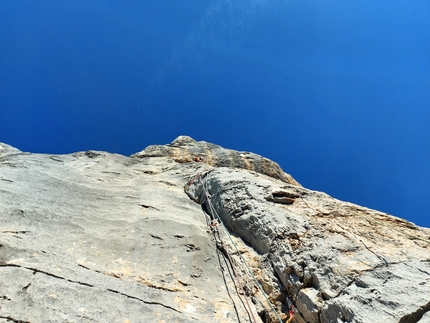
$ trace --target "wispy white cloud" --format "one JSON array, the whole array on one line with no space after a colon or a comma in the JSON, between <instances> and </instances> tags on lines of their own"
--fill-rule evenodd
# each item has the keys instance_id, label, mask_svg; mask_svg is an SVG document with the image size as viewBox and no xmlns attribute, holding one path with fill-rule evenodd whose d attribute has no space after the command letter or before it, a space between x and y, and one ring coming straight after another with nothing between
<instances>
[{"instance_id":1,"label":"wispy white cloud","mask_svg":"<svg viewBox=\"0 0 430 323\"><path fill-rule=\"evenodd\" d=\"M164 66L153 75L151 82L159 84L163 82L168 75L173 72L180 72L189 63L201 59L210 52L220 50L235 51L240 45L241 41L248 33L251 28L259 19L263 19L274 5L283 0L217 0L208 7L205 13L184 42L177 48L172 53L169 59L165 62Z\"/></svg>"}]
</instances>

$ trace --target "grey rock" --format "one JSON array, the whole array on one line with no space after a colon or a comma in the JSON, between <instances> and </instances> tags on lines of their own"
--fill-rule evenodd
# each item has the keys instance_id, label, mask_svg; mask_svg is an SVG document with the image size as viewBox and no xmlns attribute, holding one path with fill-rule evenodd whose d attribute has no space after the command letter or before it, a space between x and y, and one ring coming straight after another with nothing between
<instances>
[{"instance_id":1,"label":"grey rock","mask_svg":"<svg viewBox=\"0 0 430 323\"><path fill-rule=\"evenodd\" d=\"M291 304L295 305L294 322L421 322L428 322L430 307L430 231L402 219L332 198L326 194L305 189L274 163L254 154L240 153L181 135L171 145L150 147L130 157L96 151L79 152L67 155L28 154L4 144L0 147L0 322L252 322L286 322Z\"/></svg>"},{"instance_id":2,"label":"grey rock","mask_svg":"<svg viewBox=\"0 0 430 323\"><path fill-rule=\"evenodd\" d=\"M291 185L263 176L258 177L245 171L219 168L202 175L202 180L192 184L188 190L190 197L198 202L204 201L205 210L211 207L204 197L206 188L214 209L212 216L219 217L226 227L254 250L261 267L273 273L279 280L271 290L285 290L284 298L296 303L297 315L306 322L416 322L429 310L430 280L430 249L429 230L387 214L337 200L323 193ZM321 297L321 301L312 306L302 291L314 289ZM294 199L291 204L266 198L274 193ZM280 311L287 306L287 301L276 306ZM275 287L280 284L282 288Z\"/></svg>"},{"instance_id":3,"label":"grey rock","mask_svg":"<svg viewBox=\"0 0 430 323\"><path fill-rule=\"evenodd\" d=\"M187 163L197 161L215 167L224 167L246 169L273 177L294 185L300 185L297 181L288 174L284 172L278 164L268 159L256 154L248 152L240 152L222 147L214 144L203 141L198 142L187 136L180 136L168 145L152 145L140 152L131 156L136 158L155 157L166 157L174 159L177 163Z\"/></svg>"},{"instance_id":4,"label":"grey rock","mask_svg":"<svg viewBox=\"0 0 430 323\"><path fill-rule=\"evenodd\" d=\"M180 165L166 158L155 158L140 160L104 152L89 151L66 155L17 154L0 161L0 174L6 181L0 181L0 269L2 273L0 281L0 317L26 322L235 322L238 315L243 323L250 320L236 294L229 295L234 288L231 278L221 270L217 249L200 207L189 199L183 191L184 178L188 178L201 168L200 164Z\"/></svg>"},{"instance_id":5,"label":"grey rock","mask_svg":"<svg viewBox=\"0 0 430 323\"><path fill-rule=\"evenodd\" d=\"M312 323L319 323L319 314L323 305L323 303L318 291L314 288L302 288L299 292L296 301L299 312L303 315L303 317L307 322Z\"/></svg>"},{"instance_id":6,"label":"grey rock","mask_svg":"<svg viewBox=\"0 0 430 323\"><path fill-rule=\"evenodd\" d=\"M5 156L15 154L22 153L20 150L7 144L3 143L0 142L0 158L5 157Z\"/></svg>"},{"instance_id":7,"label":"grey rock","mask_svg":"<svg viewBox=\"0 0 430 323\"><path fill-rule=\"evenodd\" d=\"M419 319L419 323L430 323L430 312L426 312L421 319L420 321Z\"/></svg>"}]
</instances>

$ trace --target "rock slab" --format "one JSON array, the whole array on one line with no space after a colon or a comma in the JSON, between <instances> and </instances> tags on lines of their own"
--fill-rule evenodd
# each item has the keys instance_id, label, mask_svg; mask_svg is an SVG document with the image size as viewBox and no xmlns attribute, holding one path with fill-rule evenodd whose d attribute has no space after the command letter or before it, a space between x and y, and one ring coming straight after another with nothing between
<instances>
[{"instance_id":1,"label":"rock slab","mask_svg":"<svg viewBox=\"0 0 430 323\"><path fill-rule=\"evenodd\" d=\"M169 145L151 146L131 157L95 151L58 155L24 153L6 144L0 144L0 314L0 322L285 322L294 311L292 322L376 322L429 323L430 301L430 230L384 213L334 199L326 194L303 188L276 163L255 154L233 151L181 135Z\"/></svg>"}]
</instances>

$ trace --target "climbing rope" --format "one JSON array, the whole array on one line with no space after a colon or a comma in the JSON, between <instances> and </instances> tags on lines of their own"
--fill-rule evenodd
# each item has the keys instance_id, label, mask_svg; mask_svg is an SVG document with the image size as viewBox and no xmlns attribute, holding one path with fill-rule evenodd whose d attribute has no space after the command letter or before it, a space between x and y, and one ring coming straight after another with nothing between
<instances>
[{"instance_id":1,"label":"climbing rope","mask_svg":"<svg viewBox=\"0 0 430 323\"><path fill-rule=\"evenodd\" d=\"M290 308L289 313L289 319L285 322L288 323L292 322L292 321L294 317L294 312L295 314L294 310L295 308L293 304Z\"/></svg>"},{"instance_id":2,"label":"climbing rope","mask_svg":"<svg viewBox=\"0 0 430 323\"><path fill-rule=\"evenodd\" d=\"M243 291L246 302L254 321L256 321L247 298L244 288L241 282L232 258L226 247L226 246L217 227L218 223L223 226L237 254L247 270L249 274L253 279L256 285L266 300L268 304L279 321L281 323L283 322L279 315L250 268L242 255L239 251L237 246L213 205L211 201L211 196L208 191L207 186L207 176L210 171L205 169L190 179L188 183L184 187L185 193L193 183L198 180L202 186L204 195L203 193L202 200L198 202L202 205L207 201L207 205L209 208L209 213L219 223L212 222L213 229L217 232L221 245L225 252L233 270L235 276L238 281L238 284ZM366 215L360 215L353 211L349 210L352 215L370 220L388 229L393 230L415 239L430 243L430 242L416 235L387 226L381 221ZM294 319L295 314L297 310L292 303L288 314L288 319L285 323L291 323ZM313 210L318 214L323 214L322 211L309 205L305 200L301 194L299 194L300 198L307 207ZM369 251L373 253L387 264L386 260L367 247L367 245L353 233L351 233L354 237L360 241ZM347 231L339 224L338 225L343 231ZM333 213L336 212L340 214L336 209Z\"/></svg>"},{"instance_id":3,"label":"climbing rope","mask_svg":"<svg viewBox=\"0 0 430 323\"><path fill-rule=\"evenodd\" d=\"M256 285L264 297L272 311L273 311L280 323L284 323L283 322L273 305L270 301L264 290L253 273L251 269L246 262L246 261L239 251L237 245L233 240L229 232L226 228L225 225L214 207L210 199L211 197L207 189L206 185L206 179L203 183L202 174L206 171L203 171L198 174L192 178L191 178L189 182L185 185L184 190L187 191L191 184L198 179L202 186L205 200L207 200L210 214L215 217L216 220L224 227L228 237L235 250L239 257L241 261L245 266L248 272L253 279ZM230 262L233 264L233 261L231 260L231 256L228 256ZM229 255L227 249L225 249L226 253ZM208 170L205 175L207 176L209 172ZM292 319L292 316L290 312L290 319ZM246 299L247 301L246 294L244 294ZM254 322L256 322L254 317L253 316ZM249 305L248 300L247 303Z\"/></svg>"},{"instance_id":4,"label":"climbing rope","mask_svg":"<svg viewBox=\"0 0 430 323\"><path fill-rule=\"evenodd\" d=\"M251 305L250 304L240 277L237 272L237 270L233 260L219 231L217 226L218 222L215 220L211 226L212 230L217 234L221 244L222 251L224 251L230 264L233 271L233 274L236 279L238 283L238 289L242 291L243 294L248 308L248 312L251 316L254 323L256 323L257 322L254 316ZM239 294L238 292L238 297L240 298Z\"/></svg>"},{"instance_id":5,"label":"climbing rope","mask_svg":"<svg viewBox=\"0 0 430 323\"><path fill-rule=\"evenodd\" d=\"M184 187L184 191L186 192L191 185L196 179L200 179L201 182L201 174L205 173L209 173L210 171L211 170L204 169L196 175L190 179Z\"/></svg>"},{"instance_id":6,"label":"climbing rope","mask_svg":"<svg viewBox=\"0 0 430 323\"><path fill-rule=\"evenodd\" d=\"M226 254L234 274L238 282L239 288L243 293L249 312L252 318L253 322L257 322L255 318L244 287L241 281L241 279L237 272L235 264L232 258L220 233L218 229L218 223L220 223L216 220L212 220L214 221L211 221L211 228L216 231L222 247ZM207 189L207 188L203 182L201 181L205 194L205 200L207 200L210 208L211 208L211 211L215 211L214 207L210 201L209 196ZM239 293L238 296L240 298Z\"/></svg>"}]
</instances>

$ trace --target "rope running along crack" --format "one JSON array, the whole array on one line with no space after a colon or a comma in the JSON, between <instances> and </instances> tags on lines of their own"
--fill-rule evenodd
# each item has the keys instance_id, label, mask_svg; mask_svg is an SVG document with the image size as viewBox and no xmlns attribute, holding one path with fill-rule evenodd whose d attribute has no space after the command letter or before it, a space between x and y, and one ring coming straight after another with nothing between
<instances>
[{"instance_id":1,"label":"rope running along crack","mask_svg":"<svg viewBox=\"0 0 430 323\"><path fill-rule=\"evenodd\" d=\"M207 190L207 188L205 185L207 176L211 170L206 170L208 171L203 170L195 176L185 185L184 190L187 191L193 182L197 180L201 183L203 190L205 199L208 203L211 212L214 217L225 229L230 241L239 257L241 261L244 265L250 275L253 279L257 287L260 291L264 297L267 303L273 312L280 323L284 323L283 322L273 305L268 298L264 290L259 282L246 262L241 253L240 253L236 244L233 240L230 233L226 228L222 220L212 204L210 199L211 197ZM204 184L202 177L204 177Z\"/></svg>"}]
</instances>

